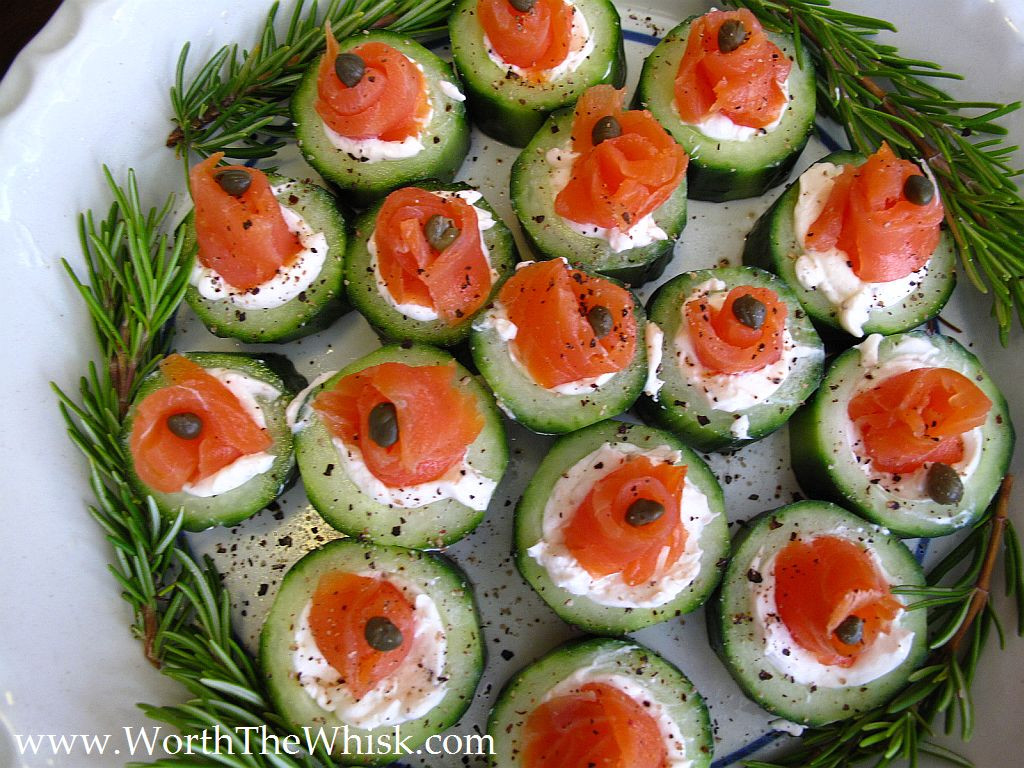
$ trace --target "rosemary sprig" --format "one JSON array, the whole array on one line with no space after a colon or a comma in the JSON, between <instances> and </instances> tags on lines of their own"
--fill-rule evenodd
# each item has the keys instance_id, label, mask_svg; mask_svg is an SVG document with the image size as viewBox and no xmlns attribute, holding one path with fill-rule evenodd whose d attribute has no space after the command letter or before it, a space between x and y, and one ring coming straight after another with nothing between
<instances>
[{"instance_id":1,"label":"rosemary sprig","mask_svg":"<svg viewBox=\"0 0 1024 768\"><path fill-rule=\"evenodd\" d=\"M1008 514L1012 478L1006 477L990 510L973 526L962 542L930 571L926 587L893 590L916 599L910 603L911 609L928 608L931 654L923 666L911 676L909 684L890 701L852 720L806 731L799 746L776 762L751 761L744 764L750 768L840 768L873 758L876 766L886 766L899 759L915 767L924 752L956 765L971 767L971 761L933 742L934 724L940 720L947 735L958 728L962 740L969 740L975 727L971 689L979 659L994 630L1002 647L1005 634L997 613L988 602L998 554L1002 551L1006 565L1006 592L1020 599L1024 586L1019 543ZM1018 632L1023 628L1024 612L1018 612Z\"/></svg>"},{"instance_id":2,"label":"rosemary sprig","mask_svg":"<svg viewBox=\"0 0 1024 768\"><path fill-rule=\"evenodd\" d=\"M189 45L184 45L178 60L175 82L170 95L176 126L166 141L187 163L191 151L205 158L218 151L235 160L271 157L292 133L287 103L304 71L323 51L325 22L329 21L334 35L340 38L371 28L389 29L420 40L440 36L445 32L447 16L454 0L330 0L321 14L316 1L306 9L304 0L297 0L284 33L279 39L277 17L279 3L273 3L254 45L245 51L236 44L224 46L186 81Z\"/></svg>"}]
</instances>

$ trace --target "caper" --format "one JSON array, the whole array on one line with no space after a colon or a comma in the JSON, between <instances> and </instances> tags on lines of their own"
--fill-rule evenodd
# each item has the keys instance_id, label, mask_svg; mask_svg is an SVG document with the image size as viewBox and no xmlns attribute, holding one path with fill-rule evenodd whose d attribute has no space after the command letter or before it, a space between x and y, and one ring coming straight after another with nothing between
<instances>
[{"instance_id":1,"label":"caper","mask_svg":"<svg viewBox=\"0 0 1024 768\"><path fill-rule=\"evenodd\" d=\"M864 619L855 615L850 615L839 624L833 632L839 641L847 645L855 645L860 644L863 640Z\"/></svg>"},{"instance_id":2,"label":"caper","mask_svg":"<svg viewBox=\"0 0 1024 768\"><path fill-rule=\"evenodd\" d=\"M597 338L602 338L609 334L614 328L614 320L610 311L604 305L596 305L587 312L586 317Z\"/></svg>"},{"instance_id":3,"label":"caper","mask_svg":"<svg viewBox=\"0 0 1024 768\"><path fill-rule=\"evenodd\" d=\"M734 51L744 44L749 37L749 33L742 21L737 19L729 19L720 26L718 34L718 47L720 52L725 53L729 53Z\"/></svg>"},{"instance_id":4,"label":"caper","mask_svg":"<svg viewBox=\"0 0 1024 768\"><path fill-rule=\"evenodd\" d=\"M197 414L190 412L174 413L166 418L166 422L168 429L176 436L182 439L191 440L198 438L202 431L203 425L203 421Z\"/></svg>"},{"instance_id":5,"label":"caper","mask_svg":"<svg viewBox=\"0 0 1024 768\"><path fill-rule=\"evenodd\" d=\"M734 301L732 307L732 311L736 319L742 324L754 330L759 330L763 325L766 318L767 309L765 304L750 294L744 294Z\"/></svg>"},{"instance_id":6,"label":"caper","mask_svg":"<svg viewBox=\"0 0 1024 768\"><path fill-rule=\"evenodd\" d=\"M926 477L926 492L931 499L940 504L955 504L962 500L963 494L963 483L957 471L946 463L936 462L929 467Z\"/></svg>"},{"instance_id":7,"label":"caper","mask_svg":"<svg viewBox=\"0 0 1024 768\"><path fill-rule=\"evenodd\" d=\"M380 616L373 616L367 622L364 629L364 636L368 645L375 650L385 652L395 650L401 646L404 638L400 629L386 617Z\"/></svg>"},{"instance_id":8,"label":"caper","mask_svg":"<svg viewBox=\"0 0 1024 768\"><path fill-rule=\"evenodd\" d=\"M529 13L533 8L535 6L536 0L510 0L510 3L514 9L523 13Z\"/></svg>"},{"instance_id":9,"label":"caper","mask_svg":"<svg viewBox=\"0 0 1024 768\"><path fill-rule=\"evenodd\" d=\"M656 501L644 498L639 498L630 505L625 514L625 520L627 524L633 527L642 527L655 522L662 517L665 512L664 506Z\"/></svg>"},{"instance_id":10,"label":"caper","mask_svg":"<svg viewBox=\"0 0 1024 768\"><path fill-rule=\"evenodd\" d=\"M351 88L356 86L362 79L365 73L365 63L361 57L356 54L350 53L342 53L337 55L335 62L335 71L338 78L345 86Z\"/></svg>"},{"instance_id":11,"label":"caper","mask_svg":"<svg viewBox=\"0 0 1024 768\"><path fill-rule=\"evenodd\" d=\"M440 252L452 244L461 232L454 224L453 220L437 213L428 218L424 227L424 232L430 246Z\"/></svg>"},{"instance_id":12,"label":"caper","mask_svg":"<svg viewBox=\"0 0 1024 768\"><path fill-rule=\"evenodd\" d=\"M399 438L399 428L396 409L393 403L385 401L378 404L371 409L368 419L369 436L378 446L386 448L396 443Z\"/></svg>"},{"instance_id":13,"label":"caper","mask_svg":"<svg viewBox=\"0 0 1024 768\"><path fill-rule=\"evenodd\" d=\"M251 185L251 176L247 171L240 169L226 169L217 172L213 175L215 180L224 192L236 198L241 196L248 190Z\"/></svg>"},{"instance_id":14,"label":"caper","mask_svg":"<svg viewBox=\"0 0 1024 768\"><path fill-rule=\"evenodd\" d=\"M594 125L592 129L592 142L595 146L606 140L613 139L621 135L622 131L621 126L618 121L614 116L608 115L599 119Z\"/></svg>"},{"instance_id":15,"label":"caper","mask_svg":"<svg viewBox=\"0 0 1024 768\"><path fill-rule=\"evenodd\" d=\"M932 200L934 196L934 186L928 178L922 175L912 175L905 180L903 192L906 199L913 204L921 206L929 204Z\"/></svg>"}]
</instances>

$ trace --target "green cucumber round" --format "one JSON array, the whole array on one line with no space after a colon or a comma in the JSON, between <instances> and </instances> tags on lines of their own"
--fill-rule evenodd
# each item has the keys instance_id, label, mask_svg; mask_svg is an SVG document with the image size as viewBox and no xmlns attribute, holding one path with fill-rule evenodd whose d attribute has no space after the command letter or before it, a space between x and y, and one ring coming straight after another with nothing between
<instances>
[{"instance_id":1,"label":"green cucumber round","mask_svg":"<svg viewBox=\"0 0 1024 768\"><path fill-rule=\"evenodd\" d=\"M338 42L341 53L367 42L381 42L393 47L422 67L433 111L430 121L421 131L420 139L425 148L412 157L365 162L334 146L324 132L323 123L316 110L319 57L307 69L292 98L291 109L298 145L307 162L325 178L345 194L345 201L357 206L365 206L396 188L425 179L452 180L469 148L469 130L464 103L446 94L441 84L447 82L458 88L459 82L450 66L420 44L394 33L377 30L347 38Z\"/></svg>"},{"instance_id":2,"label":"green cucumber round","mask_svg":"<svg viewBox=\"0 0 1024 768\"><path fill-rule=\"evenodd\" d=\"M429 596L436 605L445 633L446 651L443 678L448 689L441 701L424 716L398 724L403 741L410 750L418 748L431 736L457 722L471 702L484 665L484 651L472 589L464 574L452 561L440 555L396 547L372 545L345 539L333 541L307 554L286 573L261 632L260 665L267 678L268 690L277 710L282 713L289 728L300 734L308 727L314 735L322 728L328 740L335 734L334 757L344 764L376 765L388 763L404 754L396 745L389 751L381 749L373 756L346 752L346 735L366 746L369 738L379 747L379 735L392 732L396 726L364 729L345 722L336 712L323 709L300 683L294 667L295 628L321 577L335 571L358 573L379 572L384 579L398 577Z\"/></svg>"},{"instance_id":3,"label":"green cucumber round","mask_svg":"<svg viewBox=\"0 0 1024 768\"><path fill-rule=\"evenodd\" d=\"M586 20L593 49L576 69L549 82L533 83L496 64L489 56L483 29L477 17L478 0L461 0L450 14L449 23L453 62L465 85L469 108L474 124L490 136L513 146L525 146L539 129L550 112L561 107L572 105L587 88L604 82L622 88L626 73L624 46L618 13L611 0L573 0L572 5Z\"/></svg>"},{"instance_id":4,"label":"green cucumber round","mask_svg":"<svg viewBox=\"0 0 1024 768\"><path fill-rule=\"evenodd\" d=\"M742 262L766 269L779 275L788 284L816 325L828 329L833 329L848 340L850 336L840 323L837 308L818 290L805 288L796 276L796 261L802 253L794 228L793 218L800 191L800 182L797 178L757 221L747 237ZM929 260L927 272L918 286L902 301L894 305L874 308L863 328L863 335L874 333L893 334L917 327L937 315L951 296L956 280L956 249L948 231L943 231L938 245ZM838 164L859 164L865 162L864 156L849 152L835 152L817 162Z\"/></svg>"},{"instance_id":5,"label":"green cucumber round","mask_svg":"<svg viewBox=\"0 0 1024 768\"><path fill-rule=\"evenodd\" d=\"M718 563L729 554L729 536L722 492L717 481L703 460L669 433L645 426L613 421L605 421L559 438L539 466L518 504L515 519L515 539L516 561L521 574L562 619L587 631L602 634L618 634L629 632L691 612L701 605L718 583L721 573ZM697 540L702 550L696 577L675 596L655 607L623 607L604 604L585 594L576 594L555 583L547 569L528 550L544 539L543 522L545 508L555 486L568 471L605 444L617 447L627 443L644 451L666 448L681 453L680 463L687 467L687 479L706 497L712 518L706 523Z\"/></svg>"},{"instance_id":6,"label":"green cucumber round","mask_svg":"<svg viewBox=\"0 0 1024 768\"><path fill-rule=\"evenodd\" d=\"M801 47L799 58L791 37L766 31L766 35L793 61L788 83L790 100L780 124L770 132L758 134L745 141L710 138L692 125L682 122L675 105L674 81L685 50L695 15L672 29L655 48L645 61L638 85L636 101L639 106L647 109L686 150L691 159L687 172L690 199L718 202L758 196L785 180L807 142L815 118L816 78L809 52Z\"/></svg>"},{"instance_id":7,"label":"green cucumber round","mask_svg":"<svg viewBox=\"0 0 1024 768\"><path fill-rule=\"evenodd\" d=\"M394 341L410 341L434 344L440 346L453 346L465 340L469 333L472 322L479 312L467 316L454 325L448 325L441 319L422 321L408 317L381 296L372 265L373 259L367 245L375 230L377 217L383 204L383 200L356 220L345 258L345 278L350 301L382 337ZM482 197L474 205L490 213L494 219L495 225L482 233L482 240L488 252L492 268L499 276L492 286L491 297L496 293L503 279L512 273L518 254L511 232L487 201ZM427 182L418 186L429 191L472 191L472 187L462 183L440 184ZM486 307L486 301L480 311Z\"/></svg>"},{"instance_id":8,"label":"green cucumber round","mask_svg":"<svg viewBox=\"0 0 1024 768\"><path fill-rule=\"evenodd\" d=\"M453 543L475 528L483 520L484 510L473 509L451 498L447 498L414 508L405 508L381 503L361 491L359 487L346 473L327 427L309 403L320 391L331 388L339 379L369 367L387 362L399 362L408 365L442 365L454 362L452 356L426 345L387 345L361 358L301 395L303 402L298 404L301 423L295 435L296 455L304 486L311 503L331 526L348 535L377 542L419 548L438 547ZM504 473L508 458L504 427L493 401L486 389L461 365L456 364L459 386L472 394L485 421L485 427L468 449L466 461L484 476L498 482Z\"/></svg>"},{"instance_id":9,"label":"green cucumber round","mask_svg":"<svg viewBox=\"0 0 1024 768\"><path fill-rule=\"evenodd\" d=\"M674 724L669 740L674 744L681 744L683 757L691 768L709 768L714 748L709 714L703 699L685 675L673 665L651 650L639 644L611 638L592 638L563 645L519 672L503 688L490 715L487 732L492 736L494 749L490 764L496 768L519 768L526 737L525 727L530 715L552 690L577 674L602 680L619 679L635 687L636 694L642 692L641 700L627 689L628 694L641 702L653 717L659 712Z\"/></svg>"},{"instance_id":10,"label":"green cucumber round","mask_svg":"<svg viewBox=\"0 0 1024 768\"><path fill-rule=\"evenodd\" d=\"M986 510L1007 471L1012 456L1015 437L1005 398L985 372L976 357L948 336L913 332L884 338L872 337L858 347L847 350L832 362L818 393L790 422L792 465L802 489L813 497L830 499L901 535L909 537L947 535L976 521ZM878 342L877 358L880 363L893 356L905 341L927 344L933 352L930 364L949 368L963 374L978 386L992 403L986 422L980 427L982 436L980 460L970 478L963 478L963 498L955 505L942 505L928 498L909 498L886 489L882 483L875 482L858 461L852 449L855 428L847 416L847 409L857 387L869 379L876 384L882 382L873 366L861 364L865 354L873 355L868 346Z\"/></svg>"},{"instance_id":11,"label":"green cucumber round","mask_svg":"<svg viewBox=\"0 0 1024 768\"><path fill-rule=\"evenodd\" d=\"M829 686L796 681L794 677L779 669L766 654L765 634L756 617L753 586L766 580L767 572L762 565L795 539L835 534L866 548L875 555L894 586L923 586L925 579L920 567L907 547L899 539L827 502L801 501L761 515L747 522L733 542L733 553L720 588L708 605L708 630L712 645L747 696L770 712L797 723L814 726L856 717L884 703L905 685L910 674L921 664L928 650L926 610L922 609L905 610L896 621L900 628L913 633L907 655L895 668L871 681L856 685Z\"/></svg>"},{"instance_id":12,"label":"green cucumber round","mask_svg":"<svg viewBox=\"0 0 1024 768\"><path fill-rule=\"evenodd\" d=\"M205 369L228 369L271 386L280 393L275 399L256 396L265 416L267 432L274 441L269 451L275 458L269 470L253 477L234 489L213 496L201 497L182 491L165 494L149 487L136 475L133 464L129 469L129 479L142 498L151 497L162 515L169 520L175 520L180 513L183 519L182 526L185 530L200 531L213 526L232 526L260 511L280 495L293 479L295 467L292 435L287 423L286 408L294 394L291 378L297 375L283 357L275 355L273 364L254 354L190 352L182 355ZM157 368L142 382L125 420L122 442L126 455L130 456L130 440L138 404L150 394L171 384ZM276 371L284 361L290 376L282 376Z\"/></svg>"},{"instance_id":13,"label":"green cucumber round","mask_svg":"<svg viewBox=\"0 0 1024 768\"><path fill-rule=\"evenodd\" d=\"M350 309L345 294L343 279L343 265L346 242L345 222L330 193L316 185L271 175L269 179L279 203L304 219L313 232L325 234L328 250L322 268L307 289L279 306L271 308L249 308L239 305L229 296L212 300L202 296L194 283L189 285L185 298L191 308L209 330L217 336L236 338L247 343L283 342L293 340L322 330ZM184 237L183 254L188 258L196 260L199 248L195 231L193 210L183 222L180 231Z\"/></svg>"}]
</instances>

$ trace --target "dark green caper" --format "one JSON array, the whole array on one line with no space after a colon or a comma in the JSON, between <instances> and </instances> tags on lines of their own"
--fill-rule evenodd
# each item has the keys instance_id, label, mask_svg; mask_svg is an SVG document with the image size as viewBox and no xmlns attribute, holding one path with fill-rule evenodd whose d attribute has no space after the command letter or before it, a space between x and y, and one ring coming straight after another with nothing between
<instances>
[{"instance_id":1,"label":"dark green caper","mask_svg":"<svg viewBox=\"0 0 1024 768\"><path fill-rule=\"evenodd\" d=\"M766 318L767 309L765 304L750 294L745 294L736 299L732 306L732 311L736 319L744 325L754 330L759 330L763 325Z\"/></svg>"},{"instance_id":2,"label":"dark green caper","mask_svg":"<svg viewBox=\"0 0 1024 768\"><path fill-rule=\"evenodd\" d=\"M744 44L749 37L749 33L742 21L737 19L729 19L720 26L718 34L718 47L720 52L725 53L729 53L734 51Z\"/></svg>"},{"instance_id":3,"label":"dark green caper","mask_svg":"<svg viewBox=\"0 0 1024 768\"><path fill-rule=\"evenodd\" d=\"M399 428L396 408L392 402L381 402L371 409L368 419L369 437L378 445L385 448L389 447L397 442L399 438Z\"/></svg>"},{"instance_id":4,"label":"dark green caper","mask_svg":"<svg viewBox=\"0 0 1024 768\"><path fill-rule=\"evenodd\" d=\"M947 463L935 462L929 468L926 475L926 492L931 499L940 504L955 504L961 501L963 494L963 483L957 471Z\"/></svg>"},{"instance_id":5,"label":"dark green caper","mask_svg":"<svg viewBox=\"0 0 1024 768\"><path fill-rule=\"evenodd\" d=\"M241 196L248 190L251 185L251 177L249 173L244 170L238 169L226 169L214 173L214 179L224 192L236 198Z\"/></svg>"},{"instance_id":6,"label":"dark green caper","mask_svg":"<svg viewBox=\"0 0 1024 768\"><path fill-rule=\"evenodd\" d=\"M847 645L855 645L860 644L863 640L864 619L855 615L850 615L839 624L834 631L836 638L841 642Z\"/></svg>"},{"instance_id":7,"label":"dark green caper","mask_svg":"<svg viewBox=\"0 0 1024 768\"><path fill-rule=\"evenodd\" d=\"M350 53L341 53L336 56L335 63L335 71L338 78L345 86L351 88L356 86L362 79L365 73L365 63L361 57L356 54Z\"/></svg>"},{"instance_id":8,"label":"dark green caper","mask_svg":"<svg viewBox=\"0 0 1024 768\"><path fill-rule=\"evenodd\" d=\"M166 418L166 422L168 429L176 436L182 439L191 440L198 438L202 431L203 425L203 421L197 414L190 412L174 413Z\"/></svg>"},{"instance_id":9,"label":"dark green caper","mask_svg":"<svg viewBox=\"0 0 1024 768\"><path fill-rule=\"evenodd\" d=\"M622 134L622 127L614 116L608 115L599 119L594 125L592 129L592 142L595 146L606 140L613 139Z\"/></svg>"},{"instance_id":10,"label":"dark green caper","mask_svg":"<svg viewBox=\"0 0 1024 768\"><path fill-rule=\"evenodd\" d=\"M373 616L367 622L364 629L364 636L368 644L375 650L385 652L395 650L401 646L404 638L400 629L386 617L380 616Z\"/></svg>"},{"instance_id":11,"label":"dark green caper","mask_svg":"<svg viewBox=\"0 0 1024 768\"><path fill-rule=\"evenodd\" d=\"M655 522L662 517L665 512L664 506L656 501L644 498L639 498L630 505L625 514L625 522L632 527L642 527Z\"/></svg>"},{"instance_id":12,"label":"dark green caper","mask_svg":"<svg viewBox=\"0 0 1024 768\"><path fill-rule=\"evenodd\" d=\"M524 13L529 13L535 7L536 0L510 0L510 3L515 10Z\"/></svg>"},{"instance_id":13,"label":"dark green caper","mask_svg":"<svg viewBox=\"0 0 1024 768\"><path fill-rule=\"evenodd\" d=\"M614 320L610 311L604 305L596 305L587 312L586 317L597 338L602 338L609 334L614 328Z\"/></svg>"},{"instance_id":14,"label":"dark green caper","mask_svg":"<svg viewBox=\"0 0 1024 768\"><path fill-rule=\"evenodd\" d=\"M428 218L424 227L424 233L430 246L440 252L452 244L460 234L460 230L455 226L453 220L440 214L435 214Z\"/></svg>"},{"instance_id":15,"label":"dark green caper","mask_svg":"<svg viewBox=\"0 0 1024 768\"><path fill-rule=\"evenodd\" d=\"M906 199L913 204L921 206L929 204L934 196L934 186L928 178L922 175L912 175L905 180L903 192Z\"/></svg>"}]
</instances>

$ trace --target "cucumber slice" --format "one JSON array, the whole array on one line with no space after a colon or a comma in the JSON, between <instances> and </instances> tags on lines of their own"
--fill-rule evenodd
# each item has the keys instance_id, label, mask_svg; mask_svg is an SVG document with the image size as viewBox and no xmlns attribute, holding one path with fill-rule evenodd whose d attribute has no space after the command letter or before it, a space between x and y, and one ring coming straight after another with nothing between
<instances>
[{"instance_id":1,"label":"cucumber slice","mask_svg":"<svg viewBox=\"0 0 1024 768\"><path fill-rule=\"evenodd\" d=\"M807 141L814 122L816 99L816 77L808 50L801 48L799 58L791 37L767 31L766 35L794 62L789 77L790 102L779 125L770 132L756 135L745 141L710 138L693 126L682 122L675 105L674 81L685 50L695 15L672 29L645 60L636 95L637 105L648 110L690 154L688 173L689 195L691 199L717 202L758 196L786 179Z\"/></svg>"},{"instance_id":2,"label":"cucumber slice","mask_svg":"<svg viewBox=\"0 0 1024 768\"><path fill-rule=\"evenodd\" d=\"M469 129L463 102L451 97L441 86L446 82L458 88L459 82L449 65L418 43L391 32L373 31L341 40L339 44L340 53L367 42L380 42L392 46L422 67L433 111L430 121L423 129L419 137L425 148L412 157L365 162L332 145L323 129L323 123L316 111L318 58L306 71L292 98L291 109L298 145L307 162L327 180L345 193L345 201L357 206L365 206L396 188L429 178L450 181L461 164L469 148Z\"/></svg>"},{"instance_id":3,"label":"cucumber slice","mask_svg":"<svg viewBox=\"0 0 1024 768\"><path fill-rule=\"evenodd\" d=\"M882 338L875 336L840 355L832 364L816 397L797 413L791 423L792 465L802 489L813 497L831 499L901 535L909 537L946 535L977 520L986 510L1007 471L1013 451L1015 436L1005 398L982 368L977 358L950 337L913 332ZM847 416L847 408L858 387L870 378L875 385L885 379L871 363L873 345L877 343L877 359L880 364L914 347L902 346L908 342L931 352L916 367L943 366L959 372L975 383L993 403L981 432L980 457L970 477L963 477L963 497L957 505L943 505L926 498L909 498L886 489L882 482L874 482L866 467L859 463L851 447L856 439L855 428Z\"/></svg>"},{"instance_id":4,"label":"cucumber slice","mask_svg":"<svg viewBox=\"0 0 1024 768\"><path fill-rule=\"evenodd\" d=\"M628 410L640 395L647 375L647 352L641 336L637 341L633 358L629 365L600 386L579 394L564 394L542 387L511 357L508 344L492 324L478 321L470 333L470 349L475 365L495 395L498 405L511 418L535 432L546 434L561 434L574 431ZM641 302L633 295L634 315L639 336L646 325L646 318Z\"/></svg>"},{"instance_id":5,"label":"cucumber slice","mask_svg":"<svg viewBox=\"0 0 1024 768\"><path fill-rule=\"evenodd\" d=\"M357 737L364 746L370 738L380 748L380 737L395 730L393 725L366 730L345 722L338 713L323 709L299 682L293 660L296 646L295 628L322 575L337 571L357 573L380 572L383 578L397 577L429 596L436 606L444 629L446 648L443 677L448 690L441 701L422 717L399 724L407 748L414 749L458 720L470 704L483 669L484 651L472 588L462 571L449 559L441 555L394 547L366 544L342 538L304 555L286 574L262 629L260 647L260 664L267 677L269 693L291 729L299 733L307 727L316 735L322 727L328 739L337 728L334 755L342 764L383 765L402 755L401 749L382 750L374 756L345 753L346 736Z\"/></svg>"},{"instance_id":6,"label":"cucumber slice","mask_svg":"<svg viewBox=\"0 0 1024 768\"><path fill-rule=\"evenodd\" d=\"M729 536L721 488L704 461L670 434L645 426L612 421L605 421L560 438L545 457L526 489L516 509L515 524L516 560L521 574L562 619L587 631L603 634L618 634L629 632L691 612L701 605L716 586L721 575L719 561L728 556ZM527 551L544 538L543 523L545 508L559 480L575 466L606 444L614 446L626 444L648 451L666 447L681 454L680 464L687 465L687 478L706 498L710 511L714 516L700 531L697 540L702 551L696 577L674 597L653 608L609 606L585 594L575 594L556 584L545 567ZM565 510L564 515L571 515L575 510Z\"/></svg>"},{"instance_id":7,"label":"cucumber slice","mask_svg":"<svg viewBox=\"0 0 1024 768\"><path fill-rule=\"evenodd\" d=\"M213 496L201 497L184 492L164 493L148 487L136 474L132 464L128 479L142 497L150 496L163 516L169 520L175 520L180 512L183 517L182 528L191 531L200 531L215 525L226 526L234 525L258 512L280 495L292 481L295 468L292 435L287 423L286 408L294 393L284 378L273 370L285 359L277 354L273 367L257 356L237 353L214 353L190 352L182 355L206 369L219 368L231 370L274 387L280 394L272 400L257 394L256 399L263 411L267 430L274 442L269 451L276 458L269 470L253 477L234 489ZM157 368L142 382L126 418L121 440L124 451L130 457L130 440L138 404L150 394L171 384ZM291 368L291 376L297 376Z\"/></svg>"},{"instance_id":8,"label":"cucumber slice","mask_svg":"<svg viewBox=\"0 0 1024 768\"><path fill-rule=\"evenodd\" d=\"M546 83L534 83L519 77L497 64L489 57L483 29L476 16L478 0L461 0L448 18L453 62L464 82L470 111L475 125L489 135L505 143L520 147L527 145L552 110L573 104L586 89L596 84L609 83L618 88L625 82L626 68L619 14L610 0L572 0L571 4L585 19L593 49L576 69Z\"/></svg>"},{"instance_id":9,"label":"cucumber slice","mask_svg":"<svg viewBox=\"0 0 1024 768\"><path fill-rule=\"evenodd\" d=\"M802 251L798 243L793 223L794 211L800 193L798 178L758 220L747 237L743 255L743 263L764 268L781 276L791 288L816 325L835 330L848 341L851 337L841 326L836 308L819 290L803 288L796 275L795 264ZM927 273L914 291L898 304L873 309L863 328L864 336L872 333L891 334L908 330L922 324L938 314L949 298L955 286L956 276L955 268L956 254L954 243L948 231L943 231L939 244L931 256ZM848 152L835 152L817 161L838 164L866 162L863 156Z\"/></svg>"},{"instance_id":10,"label":"cucumber slice","mask_svg":"<svg viewBox=\"0 0 1024 768\"><path fill-rule=\"evenodd\" d=\"M573 117L573 109L562 109L553 113L514 162L511 174L511 196L514 210L532 247L544 258L564 257L571 263L634 285L658 278L671 258L674 244L685 227L687 188L685 178L666 202L653 212L654 221L667 235L667 240L657 240L647 245L615 252L606 239L578 234L555 210L553 201L562 187L556 185L560 170L548 162L546 157L549 150L569 147Z\"/></svg>"},{"instance_id":11,"label":"cucumber slice","mask_svg":"<svg viewBox=\"0 0 1024 768\"><path fill-rule=\"evenodd\" d=\"M640 409L645 418L679 436L684 442L700 451L730 450L763 438L781 427L818 386L823 372L824 348L810 321L785 283L775 275L748 267L726 267L684 273L663 284L649 301L650 318L663 332L661 364L657 374L665 383L655 397L645 395L640 402ZM683 305L694 290L710 280L721 280L727 291L736 286L749 285L773 290L788 307L786 327L797 347L807 353L796 357L781 386L768 398L747 408L732 411L713 408L711 399L699 381L690 381L684 373L675 341L684 322Z\"/></svg>"},{"instance_id":12,"label":"cucumber slice","mask_svg":"<svg viewBox=\"0 0 1024 768\"><path fill-rule=\"evenodd\" d=\"M530 714L556 686L565 685L565 693L570 693L574 682L582 684L590 680L618 679L633 689L622 689L644 704L647 711L657 719L659 715L673 723L671 742L681 745L686 764L694 768L709 768L713 753L713 741L709 715L703 699L683 673L652 650L636 643L610 638L592 638L563 645L519 672L503 688L491 713L487 730L495 742L491 765L497 768L519 768L526 737L525 726Z\"/></svg>"},{"instance_id":13,"label":"cucumber slice","mask_svg":"<svg viewBox=\"0 0 1024 768\"><path fill-rule=\"evenodd\" d=\"M756 599L752 587L770 578L764 565L795 538L834 534L869 548L894 585L924 585L924 574L908 549L896 538L827 502L802 501L760 515L749 521L733 541L733 555L719 590L708 604L708 629L711 643L746 695L770 712L798 723L816 726L857 716L882 704L905 685L910 674L921 664L928 650L926 610L905 610L895 622L900 629L914 633L905 660L878 678L862 684L828 687L824 684L802 683L777 667L766 653L765 633L756 617Z\"/></svg>"},{"instance_id":14,"label":"cucumber slice","mask_svg":"<svg viewBox=\"0 0 1024 768\"><path fill-rule=\"evenodd\" d=\"M419 321L404 315L381 295L374 275L368 241L375 230L377 217L383 204L383 200L357 219L346 255L345 277L350 301L382 337L395 341L411 341L435 344L441 346L453 346L465 340L469 333L473 319L479 312L466 317L455 325L448 325L442 320ZM495 295L503 279L512 273L518 254L511 232L487 201L482 198L473 205L490 213L494 219L494 226L484 231L482 239L487 250L492 268L499 276L492 287L491 296ZM469 191L474 188L462 183L442 184L428 182L417 186L429 191Z\"/></svg>"},{"instance_id":15,"label":"cucumber slice","mask_svg":"<svg viewBox=\"0 0 1024 768\"><path fill-rule=\"evenodd\" d=\"M217 336L235 338L248 343L285 342L323 330L351 308L346 299L343 282L343 261L346 243L345 222L330 194L322 188L308 183L271 175L269 181L276 191L278 202L303 218L312 231L324 233L328 248L323 266L308 288L280 306L265 309L241 307L227 297L215 300L204 298L193 283L188 287L185 298L189 305L207 328ZM194 210L182 222L180 231L184 238L183 255L194 260L197 256L199 248L194 226Z\"/></svg>"},{"instance_id":16,"label":"cucumber slice","mask_svg":"<svg viewBox=\"0 0 1024 768\"><path fill-rule=\"evenodd\" d=\"M420 548L438 547L453 543L475 528L483 519L484 511L473 509L449 497L417 508L405 508L381 503L364 493L346 472L326 425L309 403L314 396L345 376L384 362L400 362L410 366L447 364L454 360L451 356L435 348L412 344L385 346L361 358L302 395L303 399L299 412L304 423L295 435L296 453L304 485L311 503L331 526L348 535L378 542ZM504 427L490 394L465 368L457 364L459 386L473 395L485 420L485 427L468 449L466 461L480 473L496 482L500 481L507 465L508 455Z\"/></svg>"}]
</instances>

